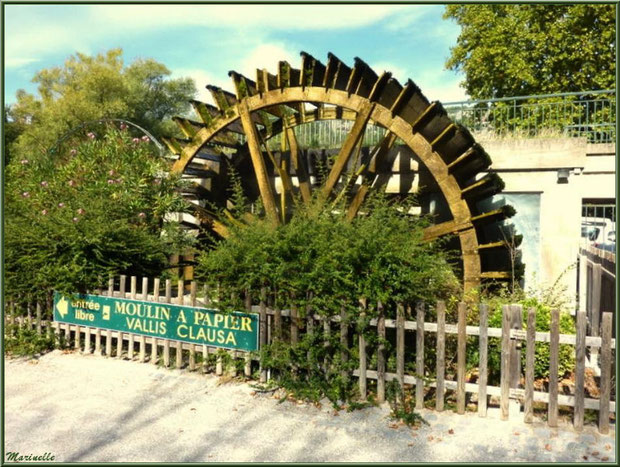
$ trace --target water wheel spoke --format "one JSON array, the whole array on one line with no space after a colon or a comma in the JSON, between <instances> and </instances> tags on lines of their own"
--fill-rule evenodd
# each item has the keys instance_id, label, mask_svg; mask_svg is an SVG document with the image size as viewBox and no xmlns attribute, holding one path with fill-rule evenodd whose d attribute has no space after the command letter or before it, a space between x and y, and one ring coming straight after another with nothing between
<instances>
[{"instance_id":1,"label":"water wheel spoke","mask_svg":"<svg viewBox=\"0 0 620 467\"><path fill-rule=\"evenodd\" d=\"M365 102L359 111L354 123L341 148L336 158L321 192L323 198L327 199L331 193L334 187L340 178L356 146L363 136L369 117L375 105L370 102Z\"/></svg>"},{"instance_id":2,"label":"water wheel spoke","mask_svg":"<svg viewBox=\"0 0 620 467\"><path fill-rule=\"evenodd\" d=\"M279 223L278 213L273 190L268 175L260 146L260 142L258 132L253 122L248 108L247 101L243 100L238 104L239 113L246 135L248 147L258 184L259 190L266 214L273 223Z\"/></svg>"},{"instance_id":3,"label":"water wheel spoke","mask_svg":"<svg viewBox=\"0 0 620 467\"><path fill-rule=\"evenodd\" d=\"M334 157L325 181L318 190L320 199L337 204L355 190L346 210L347 219L353 219L361 211L370 190L386 188L394 173L390 159L395 153L392 149L397 139L407 146L425 170L416 176L429 176L428 193L442 198L449 211L433 213L452 219L426 228L424 234L425 241L456 234L460 244L465 289L478 285L481 280L504 280L509 274L500 265L483 270L482 254L501 255L506 248L504 243L496 241L497 226L515 212L508 206L492 210L481 208L479 202L502 190L502 180L492 172L480 179L479 174L489 172L491 160L466 129L452 121L439 101L430 102L410 79L402 85L386 71L380 75L358 57L350 68L330 52L326 65L302 51L300 69L293 68L288 62L280 61L275 75L264 69L257 70L255 82L232 70L229 74L234 84L234 94L214 86L207 86L217 106L191 101L199 121L175 118L183 138L165 138L164 142L174 156L172 170L201 184L202 189L188 190L183 196L193 204L210 197L220 203L226 199L224 191L229 174L220 165L227 158L244 177L251 173L255 175L258 190L252 186L252 194L261 198L267 217L275 223L285 222L293 206L286 203L311 202L312 190L309 167L296 136L295 127L311 122L330 120L353 121L352 126ZM387 132L370 157L360 155L365 130L372 116L373 124L383 126ZM209 228L225 233L225 225L213 215L197 210L197 216ZM282 136L279 155L266 143L276 135ZM277 199L271 164L283 184ZM401 175L400 191L405 193L413 175L407 171L404 183ZM297 177L299 190L293 185L293 174ZM239 134L246 135L242 144Z\"/></svg>"}]
</instances>

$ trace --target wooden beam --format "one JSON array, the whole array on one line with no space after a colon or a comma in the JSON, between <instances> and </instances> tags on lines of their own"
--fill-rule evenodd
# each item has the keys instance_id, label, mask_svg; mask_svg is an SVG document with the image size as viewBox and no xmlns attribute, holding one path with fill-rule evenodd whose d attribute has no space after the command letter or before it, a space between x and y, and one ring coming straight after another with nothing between
<instances>
[{"instance_id":1,"label":"wooden beam","mask_svg":"<svg viewBox=\"0 0 620 467\"><path fill-rule=\"evenodd\" d=\"M238 110L247 138L247 142L256 176L262 201L268 218L275 224L279 223L276 203L273 190L269 180L265 164L260 147L258 132L252 121L249 109L245 99L238 104Z\"/></svg>"},{"instance_id":2,"label":"wooden beam","mask_svg":"<svg viewBox=\"0 0 620 467\"><path fill-rule=\"evenodd\" d=\"M330 194L340 177L356 146L362 137L371 113L374 108L374 104L366 101L360 108L356 119L352 128L339 153L329 174L321 193L322 196L325 200Z\"/></svg>"},{"instance_id":3,"label":"wooden beam","mask_svg":"<svg viewBox=\"0 0 620 467\"><path fill-rule=\"evenodd\" d=\"M302 199L306 204L310 202L312 197L311 188L308 172L305 161L300 158L299 148L294 131L294 129L289 127L285 129L285 135L288 142L292 164L298 179L300 192Z\"/></svg>"},{"instance_id":4,"label":"wooden beam","mask_svg":"<svg viewBox=\"0 0 620 467\"><path fill-rule=\"evenodd\" d=\"M347 213L347 219L352 220L357 214L369 191L369 187L373 184L376 177L370 180L370 175L375 175L377 165L381 163L387 155L397 138L392 132L387 131L377 150L371 160L367 171L364 175L364 179L349 206Z\"/></svg>"}]
</instances>

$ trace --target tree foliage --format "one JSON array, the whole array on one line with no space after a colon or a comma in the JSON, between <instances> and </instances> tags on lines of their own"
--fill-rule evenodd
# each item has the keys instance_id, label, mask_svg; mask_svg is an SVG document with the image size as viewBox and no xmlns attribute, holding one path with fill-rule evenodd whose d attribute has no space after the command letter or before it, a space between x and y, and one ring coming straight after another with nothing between
<instances>
[{"instance_id":1,"label":"tree foliage","mask_svg":"<svg viewBox=\"0 0 620 467\"><path fill-rule=\"evenodd\" d=\"M345 209L333 207L318 199L306 206L299 206L288 224L276 227L265 219L257 218L245 225L231 224L231 236L200 256L197 272L215 287L219 287L222 298L243 294L247 289L257 298L263 286L268 289L276 306L288 306L293 303L304 310L309 304L315 312L327 315L339 314L344 306L355 314L358 310L358 301L362 296L374 303L381 300L384 304L420 300L432 301L458 291L460 287L447 259L447 254L434 242L421 242L426 220L406 214L408 206L394 205L377 193L369 199L363 209L367 213L348 222Z\"/></svg>"},{"instance_id":2,"label":"tree foliage","mask_svg":"<svg viewBox=\"0 0 620 467\"><path fill-rule=\"evenodd\" d=\"M51 158L13 160L6 169L5 206L5 276L7 293L13 297L17 295L41 296L53 289L66 292L80 292L102 285L109 274L158 275L166 265L168 255L189 243L176 223L162 223L167 213L182 211L186 205L178 191L179 177L166 174L167 164L147 138L132 138L126 129L102 129L100 134L89 133L72 148L68 147Z\"/></svg>"},{"instance_id":3,"label":"tree foliage","mask_svg":"<svg viewBox=\"0 0 620 467\"><path fill-rule=\"evenodd\" d=\"M162 64L152 59L138 59L126 66L124 62L121 49L113 49L93 57L79 53L68 58L63 66L49 68L39 71L32 80L38 84L38 96L21 90L17 92L17 102L5 110L5 120L10 120L7 129L11 131L13 142L9 148L10 153L20 158L32 158L46 153L62 135L85 122L106 118L126 119L144 128L156 136L164 134L174 134L177 129L170 120L171 115L186 113L189 106L188 100L194 97L196 92L193 80L187 78L169 79L171 72Z\"/></svg>"},{"instance_id":4,"label":"tree foliage","mask_svg":"<svg viewBox=\"0 0 620 467\"><path fill-rule=\"evenodd\" d=\"M615 19L615 5L609 4L455 4L446 6L444 18L453 19L461 26L461 32L446 64L447 69L465 72L464 86L471 98L480 99L525 95L606 89L615 87Z\"/></svg>"}]
</instances>

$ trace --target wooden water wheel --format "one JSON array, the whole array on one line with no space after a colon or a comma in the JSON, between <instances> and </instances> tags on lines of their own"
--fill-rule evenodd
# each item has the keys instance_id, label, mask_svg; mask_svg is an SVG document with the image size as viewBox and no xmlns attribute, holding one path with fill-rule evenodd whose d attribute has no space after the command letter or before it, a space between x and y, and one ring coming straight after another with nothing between
<instances>
[{"instance_id":1,"label":"wooden water wheel","mask_svg":"<svg viewBox=\"0 0 620 467\"><path fill-rule=\"evenodd\" d=\"M226 160L236 167L250 192L261 198L265 213L273 222L284 222L293 204L286 201L293 195L307 203L316 191L326 199L337 197L346 187L348 198L348 216L355 217L370 187L383 183L378 168L386 165L396 142L406 145L432 180L426 191L435 191L447 207L447 215L425 231L425 238L430 240L447 235L455 235L461 254L464 289L469 289L488 279L505 280L510 278L507 245L505 240L494 232L494 226L515 213L509 205L485 210L479 202L501 191L504 184L495 173L488 171L491 160L467 129L451 121L439 101L429 102L410 79L403 86L387 72L379 75L359 58L351 68L330 53L326 65L302 51L299 70L282 60L275 75L258 69L255 81L233 71L229 73L234 85L234 94L213 86L207 86L218 106L192 101L198 120L175 118L186 139L164 138L164 142L177 157L171 169L196 183L186 194L195 204L195 221L223 236L228 232L216 215L204 208L204 199L224 207L229 183ZM318 184L309 167L308 152L298 144L295 128L309 122L334 119L350 121L349 130L328 169L328 175ZM384 137L370 152L365 161L358 157L364 132L369 124L385 128ZM286 152L269 149L269 140L277 135L285 140ZM276 180L280 187L279 201L276 190Z\"/></svg>"}]
</instances>

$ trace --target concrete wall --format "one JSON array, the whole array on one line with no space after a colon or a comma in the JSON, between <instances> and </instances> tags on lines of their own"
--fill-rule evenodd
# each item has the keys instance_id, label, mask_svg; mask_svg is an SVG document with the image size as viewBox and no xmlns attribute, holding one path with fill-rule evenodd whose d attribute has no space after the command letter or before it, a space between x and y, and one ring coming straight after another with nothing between
<instances>
[{"instance_id":1,"label":"concrete wall","mask_svg":"<svg viewBox=\"0 0 620 467\"><path fill-rule=\"evenodd\" d=\"M555 138L551 139L488 140L479 141L492 158L492 169L498 172L506 184L504 193L540 193L540 269L537 273L538 283L525 283L526 287L545 287L551 285L562 276L560 283L571 293L576 290L576 272L572 271L562 274L576 262L579 252L582 199L587 198L615 198L615 150L613 145L588 145L585 140L571 138ZM558 169L569 169L568 183L558 183ZM524 243L528 241L528 232L521 232L524 236Z\"/></svg>"}]
</instances>

